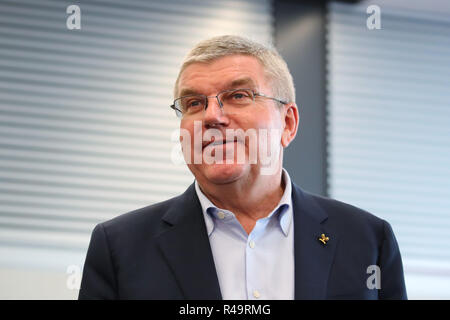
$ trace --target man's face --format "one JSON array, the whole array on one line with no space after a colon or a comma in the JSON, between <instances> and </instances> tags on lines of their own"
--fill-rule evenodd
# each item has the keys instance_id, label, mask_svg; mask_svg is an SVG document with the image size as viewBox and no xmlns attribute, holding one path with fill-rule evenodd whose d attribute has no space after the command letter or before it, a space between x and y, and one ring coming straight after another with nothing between
<instances>
[{"instance_id":1,"label":"man's face","mask_svg":"<svg viewBox=\"0 0 450 320\"><path fill-rule=\"evenodd\" d=\"M255 97L254 103L235 111L222 110L216 98L208 98L208 107L203 111L193 114L185 114L181 120L180 129L188 131L191 141L182 141L184 155L189 168L199 182L207 182L217 184L224 184L231 183L239 179L247 179L260 174L262 166L260 152L257 152L257 161L250 159L250 154L256 148L260 150L262 139L227 139L227 133L239 129L244 132L250 132L255 133L259 136L261 132L265 133L269 143L272 139L272 146L267 146L267 155L271 152L275 155L275 167L280 169L281 147L281 137L284 127L284 115L285 109L279 106L273 100L259 97ZM231 55L206 63L195 63L188 66L180 76L178 92L180 96L194 93L209 96L215 96L220 92L231 89L248 88L272 97L272 91L265 76L263 67L257 59L251 56L243 55ZM216 143L203 146L213 139L204 136L205 132L212 130L222 133L224 143ZM222 163L205 161L206 156L215 156L219 154L223 155ZM201 161L194 161L194 155L201 153ZM238 154L245 154L244 162L237 158ZM195 140L199 136L202 140L196 147ZM201 143L202 147L198 148Z\"/></svg>"}]
</instances>

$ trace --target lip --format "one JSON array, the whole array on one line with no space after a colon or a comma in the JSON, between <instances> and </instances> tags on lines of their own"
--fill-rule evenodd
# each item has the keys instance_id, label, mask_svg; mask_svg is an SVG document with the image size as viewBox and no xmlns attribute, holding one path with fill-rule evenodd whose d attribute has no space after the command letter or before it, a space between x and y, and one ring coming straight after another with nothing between
<instances>
[{"instance_id":1,"label":"lip","mask_svg":"<svg viewBox=\"0 0 450 320\"><path fill-rule=\"evenodd\" d=\"M204 141L202 145L202 149L203 149L210 145L214 146L217 145L222 145L227 143L238 142L238 140L239 139L235 138L232 140L225 140L227 139L219 140L215 141L215 140L208 141Z\"/></svg>"}]
</instances>

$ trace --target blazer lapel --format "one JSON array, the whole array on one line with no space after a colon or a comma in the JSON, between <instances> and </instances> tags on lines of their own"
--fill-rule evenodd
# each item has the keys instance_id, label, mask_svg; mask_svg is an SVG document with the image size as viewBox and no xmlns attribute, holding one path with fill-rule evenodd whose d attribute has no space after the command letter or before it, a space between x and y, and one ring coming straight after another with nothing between
<instances>
[{"instance_id":1,"label":"blazer lapel","mask_svg":"<svg viewBox=\"0 0 450 320\"><path fill-rule=\"evenodd\" d=\"M292 195L294 214L294 232L295 272L295 299L325 299L327 291L328 278L334 255L338 242L338 235L326 228L325 223L328 216L325 212L308 193L304 193L299 187L293 184ZM319 239L322 234L328 235L329 239L324 245Z\"/></svg>"},{"instance_id":2,"label":"blazer lapel","mask_svg":"<svg viewBox=\"0 0 450 320\"><path fill-rule=\"evenodd\" d=\"M167 226L157 237L158 245L171 268L179 284L186 299L193 299L204 300L211 299L218 300L222 299L218 280L200 203L195 192L194 183L176 201L163 217ZM328 216L309 194L304 192L293 183L292 194L294 218L295 290L295 299L326 299L328 279L334 255L338 242L338 235L326 227L325 223ZM317 239L323 234L331 238L325 245Z\"/></svg>"},{"instance_id":3,"label":"blazer lapel","mask_svg":"<svg viewBox=\"0 0 450 320\"><path fill-rule=\"evenodd\" d=\"M202 300L213 299L218 300L222 299L212 253L200 204L194 188L194 183L176 201L174 205L167 212L162 219L168 224L168 228L162 231L157 237L157 241L161 250L172 270L179 284L186 299L197 299Z\"/></svg>"}]
</instances>

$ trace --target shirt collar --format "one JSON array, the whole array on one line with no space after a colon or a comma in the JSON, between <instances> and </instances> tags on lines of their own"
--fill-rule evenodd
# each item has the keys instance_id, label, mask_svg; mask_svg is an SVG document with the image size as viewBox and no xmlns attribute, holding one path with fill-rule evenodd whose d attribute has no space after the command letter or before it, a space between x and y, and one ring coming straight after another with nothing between
<instances>
[{"instance_id":1,"label":"shirt collar","mask_svg":"<svg viewBox=\"0 0 450 320\"><path fill-rule=\"evenodd\" d=\"M292 216L293 212L292 205L292 189L291 180L289 174L283 167L282 172L282 178L285 184L285 189L282 197L276 208L269 214L268 218L272 217L276 212L280 212L277 216L279 221L280 226L285 236L288 236L289 228L292 221ZM205 195L201 190L196 179L195 181L195 189L201 205L206 225L208 235L209 237L214 230L214 221L213 216L215 219L220 212L228 213L232 215L229 211L222 209L216 207Z\"/></svg>"}]
</instances>

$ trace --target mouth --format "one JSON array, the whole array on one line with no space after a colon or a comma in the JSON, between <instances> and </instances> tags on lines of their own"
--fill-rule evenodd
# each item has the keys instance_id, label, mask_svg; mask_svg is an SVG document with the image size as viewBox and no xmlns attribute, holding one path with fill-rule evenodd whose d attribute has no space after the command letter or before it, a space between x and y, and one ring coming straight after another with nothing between
<instances>
[{"instance_id":1,"label":"mouth","mask_svg":"<svg viewBox=\"0 0 450 320\"><path fill-rule=\"evenodd\" d=\"M224 139L215 141L213 138L211 141L204 141L202 145L202 149L204 149L208 146L212 146L223 145L229 143L233 143L238 142L238 140L236 136L234 139L230 139L228 140Z\"/></svg>"}]
</instances>

